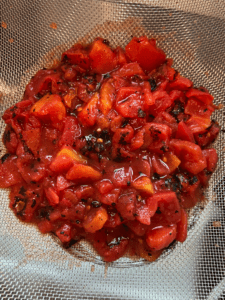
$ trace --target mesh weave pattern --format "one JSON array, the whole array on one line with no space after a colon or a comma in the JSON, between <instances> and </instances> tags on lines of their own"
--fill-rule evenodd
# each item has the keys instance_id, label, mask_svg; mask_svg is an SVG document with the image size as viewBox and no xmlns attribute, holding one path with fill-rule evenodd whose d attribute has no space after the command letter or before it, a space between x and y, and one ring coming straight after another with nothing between
<instances>
[{"instance_id":1,"label":"mesh weave pattern","mask_svg":"<svg viewBox=\"0 0 225 300\"><path fill-rule=\"evenodd\" d=\"M175 244L155 262L150 264L143 261L124 258L107 265L84 243L76 246L68 251L62 248L58 241L51 235L41 235L34 226L21 223L8 208L8 192L0 189L0 254L1 258L0 277L0 299L67 299L119 299L176 300L225 299L225 270L224 266L225 246L225 166L224 162L225 146L224 137L225 109L215 112L213 117L218 120L223 128L215 145L220 157L217 169L210 182L210 187L206 194L209 202L201 204L191 212L188 238L184 244ZM47 66L60 57L60 53L79 40L90 42L97 36L101 36L109 40L112 46L120 45L124 46L134 35L139 36L144 34L158 39L158 45L164 49L168 56L174 58L174 65L182 74L193 80L196 86L203 85L214 95L216 104L224 103L225 85L225 0L192 0L188 1L138 0L99 1L93 0L32 0L1 0L0 9L2 25L0 29L0 91L3 95L0 99L0 115L8 107L21 99L26 85L31 77L41 68ZM213 227L213 221L221 221L221 227ZM1 120L0 128L2 134L5 126ZM56 23L57 29L49 27L52 22ZM5 148L0 144L1 155Z\"/></svg>"}]
</instances>

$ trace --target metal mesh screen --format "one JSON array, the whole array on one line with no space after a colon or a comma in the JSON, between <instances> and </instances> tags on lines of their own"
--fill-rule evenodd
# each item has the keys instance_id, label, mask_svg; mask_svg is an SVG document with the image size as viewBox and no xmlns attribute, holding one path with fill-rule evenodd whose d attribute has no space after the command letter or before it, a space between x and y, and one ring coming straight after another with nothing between
<instances>
[{"instance_id":1,"label":"metal mesh screen","mask_svg":"<svg viewBox=\"0 0 225 300\"><path fill-rule=\"evenodd\" d=\"M210 187L205 194L209 201L205 204L200 203L190 214L188 238L184 244L174 244L155 262L150 264L141 260L131 260L128 256L113 263L106 264L84 243L67 250L63 249L53 236L40 234L34 226L21 223L8 207L8 192L0 189L0 258L0 291L1 299L99 299L142 299L155 300L172 299L176 300L225 299L225 270L224 265L225 247L225 167L224 163L225 145L224 127L225 109L215 112L213 118L218 120L223 128L215 145L220 157L217 170L210 181ZM174 58L174 65L182 74L193 80L196 86L203 85L214 95L216 104L225 103L225 0L196 0L184 1L142 0L107 1L85 0L32 0L1 0L0 5L1 22L0 35L0 90L1 94L0 105L1 115L6 108L21 99L26 85L37 70L52 63L56 59L60 57L60 53L79 40L90 42L98 35L108 39L112 46L124 45L134 36L146 35L157 38L158 44L170 57ZM5 126L1 120L0 128L2 134ZM0 144L1 155L5 148Z\"/></svg>"}]
</instances>

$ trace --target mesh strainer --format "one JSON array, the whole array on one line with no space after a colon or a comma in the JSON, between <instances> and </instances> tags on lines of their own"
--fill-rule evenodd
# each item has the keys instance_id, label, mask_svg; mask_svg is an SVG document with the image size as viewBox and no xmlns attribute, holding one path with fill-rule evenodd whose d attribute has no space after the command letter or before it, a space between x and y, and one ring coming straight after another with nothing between
<instances>
[{"instance_id":1,"label":"mesh strainer","mask_svg":"<svg viewBox=\"0 0 225 300\"><path fill-rule=\"evenodd\" d=\"M1 189L0 216L0 254L1 258L0 271L1 286L0 291L1 299L127 299L168 300L225 299L225 270L224 265L225 247L225 219L224 215L225 205L225 173L224 156L225 152L224 133L225 109L215 112L213 117L218 120L223 128L215 145L220 157L217 170L210 181L210 187L205 194L209 201L205 204L200 203L190 214L188 238L184 244L174 244L156 262L149 264L142 260L131 260L128 256L110 264L105 264L85 243L77 245L65 251L52 235L41 235L34 226L21 223L8 207L8 192ZM225 86L225 0L219 0L145 0L104 1L88 0L32 0L1 0L0 7L1 18L0 73L0 88L1 96L0 108L1 116L5 109L20 100L26 85L37 70L50 65L56 59L60 57L60 53L79 40L90 42L97 36L101 36L109 40L112 46L124 45L134 36L146 35L157 38L159 46L166 52L168 57L174 58L174 65L183 75L188 77L198 86L203 85L214 95L216 104L224 102ZM213 221L220 221L221 227L213 227ZM0 126L2 134L5 126L1 120ZM4 155L4 148L1 143L0 149Z\"/></svg>"}]
</instances>

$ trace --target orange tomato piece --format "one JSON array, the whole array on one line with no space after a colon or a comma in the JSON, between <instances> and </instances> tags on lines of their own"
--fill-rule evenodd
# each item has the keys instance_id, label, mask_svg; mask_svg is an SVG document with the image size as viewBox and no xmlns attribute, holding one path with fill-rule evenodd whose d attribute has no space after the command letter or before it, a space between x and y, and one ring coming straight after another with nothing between
<instances>
[{"instance_id":1,"label":"orange tomato piece","mask_svg":"<svg viewBox=\"0 0 225 300\"><path fill-rule=\"evenodd\" d=\"M65 95L63 99L64 99L65 105L69 108L71 108L72 104L72 100L75 99L76 95L77 97L77 88L75 89L70 89L69 92Z\"/></svg>"},{"instance_id":2,"label":"orange tomato piece","mask_svg":"<svg viewBox=\"0 0 225 300\"><path fill-rule=\"evenodd\" d=\"M173 226L162 227L151 230L147 233L146 238L146 242L150 249L157 251L167 247L173 242L176 237L177 232L176 228L178 227L175 225L171 225Z\"/></svg>"},{"instance_id":3,"label":"orange tomato piece","mask_svg":"<svg viewBox=\"0 0 225 300\"><path fill-rule=\"evenodd\" d=\"M91 180L96 181L102 178L102 174L98 171L91 167L86 165L76 164L67 172L66 177L67 179L72 180L88 179Z\"/></svg>"},{"instance_id":4,"label":"orange tomato piece","mask_svg":"<svg viewBox=\"0 0 225 300\"><path fill-rule=\"evenodd\" d=\"M108 215L106 209L105 209L102 207L98 208L95 208L91 209L83 223L83 228L84 226L85 231L92 233L93 233L101 229L104 225L108 219Z\"/></svg>"},{"instance_id":5,"label":"orange tomato piece","mask_svg":"<svg viewBox=\"0 0 225 300\"><path fill-rule=\"evenodd\" d=\"M113 102L115 98L115 89L113 85L112 84L113 80L111 79L101 85L102 86L100 92L100 109L104 115L107 115L110 110L111 110L113 103Z\"/></svg>"},{"instance_id":6,"label":"orange tomato piece","mask_svg":"<svg viewBox=\"0 0 225 300\"><path fill-rule=\"evenodd\" d=\"M57 123L62 121L65 118L66 114L66 110L64 105L63 104L59 95L55 94L49 95L51 94L47 94L43 97L33 105L30 111L31 113L37 117L43 118L44 117L50 118L50 119L53 123Z\"/></svg>"},{"instance_id":7,"label":"orange tomato piece","mask_svg":"<svg viewBox=\"0 0 225 300\"><path fill-rule=\"evenodd\" d=\"M163 156L163 160L167 165L169 168L169 173L171 173L179 166L181 162L179 158L175 155L171 153L165 153Z\"/></svg>"},{"instance_id":8,"label":"orange tomato piece","mask_svg":"<svg viewBox=\"0 0 225 300\"><path fill-rule=\"evenodd\" d=\"M143 192L149 195L150 195L154 194L154 190L153 185L151 181L148 177L144 176L142 177L141 177L135 180L132 184L133 187L137 190L141 192Z\"/></svg>"},{"instance_id":9,"label":"orange tomato piece","mask_svg":"<svg viewBox=\"0 0 225 300\"><path fill-rule=\"evenodd\" d=\"M75 151L72 147L68 146L63 146L51 163L50 168L53 171L58 172L62 172L66 171L75 163L87 163L87 160L81 155Z\"/></svg>"}]
</instances>

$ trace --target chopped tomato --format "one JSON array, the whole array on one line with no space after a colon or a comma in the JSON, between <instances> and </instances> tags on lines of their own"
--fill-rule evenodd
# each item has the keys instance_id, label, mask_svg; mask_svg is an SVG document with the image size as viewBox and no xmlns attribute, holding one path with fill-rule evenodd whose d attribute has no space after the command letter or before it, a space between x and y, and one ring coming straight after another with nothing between
<instances>
[{"instance_id":1,"label":"chopped tomato","mask_svg":"<svg viewBox=\"0 0 225 300\"><path fill-rule=\"evenodd\" d=\"M104 115L107 115L111 109L115 98L115 89L113 85L112 84L112 80L109 80L103 84L100 91L100 109Z\"/></svg>"},{"instance_id":2,"label":"chopped tomato","mask_svg":"<svg viewBox=\"0 0 225 300\"><path fill-rule=\"evenodd\" d=\"M90 60L88 54L88 53L83 47L81 44L77 44L62 54L62 60L68 60L71 64L75 64L85 69L88 69L90 65Z\"/></svg>"},{"instance_id":3,"label":"chopped tomato","mask_svg":"<svg viewBox=\"0 0 225 300\"><path fill-rule=\"evenodd\" d=\"M195 143L194 135L193 134L190 128L182 121L180 122L179 122L176 134L176 139L180 139L185 140L190 142Z\"/></svg>"},{"instance_id":4,"label":"chopped tomato","mask_svg":"<svg viewBox=\"0 0 225 300\"><path fill-rule=\"evenodd\" d=\"M22 178L18 170L16 163L17 158L13 155L6 154L1 158L0 169L0 187L2 188L6 188L22 182Z\"/></svg>"},{"instance_id":5,"label":"chopped tomato","mask_svg":"<svg viewBox=\"0 0 225 300\"><path fill-rule=\"evenodd\" d=\"M114 77L116 75L122 77L128 77L140 75L145 75L142 69L139 64L134 62L135 63L129 63L124 65L118 70L113 73Z\"/></svg>"},{"instance_id":6,"label":"chopped tomato","mask_svg":"<svg viewBox=\"0 0 225 300\"><path fill-rule=\"evenodd\" d=\"M71 226L69 224L65 224L59 228L56 232L56 234L63 243L68 242L71 240Z\"/></svg>"},{"instance_id":7,"label":"chopped tomato","mask_svg":"<svg viewBox=\"0 0 225 300\"><path fill-rule=\"evenodd\" d=\"M185 107L185 113L187 114L200 116L204 118L210 118L211 115L214 110L214 109L211 105L207 105L200 101L194 98L190 98L188 101L186 106Z\"/></svg>"},{"instance_id":8,"label":"chopped tomato","mask_svg":"<svg viewBox=\"0 0 225 300\"><path fill-rule=\"evenodd\" d=\"M135 194L131 192L127 192L126 194L120 196L118 200L117 207L118 210L121 215L124 219L130 220L134 220L135 218L135 212L136 196Z\"/></svg>"},{"instance_id":9,"label":"chopped tomato","mask_svg":"<svg viewBox=\"0 0 225 300\"><path fill-rule=\"evenodd\" d=\"M66 117L64 127L61 138L59 142L59 144L60 146L65 145L69 146L67 145L74 146L72 145L76 142L77 138L81 136L81 128L76 118L72 117Z\"/></svg>"},{"instance_id":10,"label":"chopped tomato","mask_svg":"<svg viewBox=\"0 0 225 300\"><path fill-rule=\"evenodd\" d=\"M93 233L99 230L103 227L105 223L108 219L108 215L106 210L104 208L100 207L101 208L93 208L87 215L83 223L83 226L85 230L91 233Z\"/></svg>"},{"instance_id":11,"label":"chopped tomato","mask_svg":"<svg viewBox=\"0 0 225 300\"><path fill-rule=\"evenodd\" d=\"M174 225L171 225L173 226L163 227L157 228L152 230L147 234L146 241L147 244L151 250L156 251L160 250L167 247L173 242L176 237L177 232L176 227L178 226Z\"/></svg>"},{"instance_id":12,"label":"chopped tomato","mask_svg":"<svg viewBox=\"0 0 225 300\"><path fill-rule=\"evenodd\" d=\"M136 220L132 221L130 221L126 222L126 225L138 236L144 236L148 228L148 226L143 224Z\"/></svg>"},{"instance_id":13,"label":"chopped tomato","mask_svg":"<svg viewBox=\"0 0 225 300\"><path fill-rule=\"evenodd\" d=\"M206 167L209 172L214 172L215 169L217 164L218 158L218 157L217 153L215 149L206 149L202 151L203 155L206 159L207 167Z\"/></svg>"},{"instance_id":14,"label":"chopped tomato","mask_svg":"<svg viewBox=\"0 0 225 300\"><path fill-rule=\"evenodd\" d=\"M47 188L49 189L45 189L45 193L50 205L53 206L57 205L58 203L59 205L59 197L56 191L52 188Z\"/></svg>"},{"instance_id":15,"label":"chopped tomato","mask_svg":"<svg viewBox=\"0 0 225 300\"><path fill-rule=\"evenodd\" d=\"M138 220L141 224L150 225L151 221L151 217L153 217L157 209L158 202L154 199L156 198L149 197L144 203L143 199L140 199L136 204L136 220Z\"/></svg>"},{"instance_id":16,"label":"chopped tomato","mask_svg":"<svg viewBox=\"0 0 225 300\"><path fill-rule=\"evenodd\" d=\"M112 234L110 235L103 231L100 231L95 234L92 238L94 247L101 256L103 257L104 261L109 262L116 260L122 256L125 252L129 243L129 240L120 235L116 236Z\"/></svg>"},{"instance_id":17,"label":"chopped tomato","mask_svg":"<svg viewBox=\"0 0 225 300\"><path fill-rule=\"evenodd\" d=\"M95 93L87 105L79 112L78 117L78 118L82 124L88 126L92 126L96 123L98 111L97 106L98 108L99 94L97 93Z\"/></svg>"},{"instance_id":18,"label":"chopped tomato","mask_svg":"<svg viewBox=\"0 0 225 300\"><path fill-rule=\"evenodd\" d=\"M152 195L154 193L154 189L151 181L148 177L144 176L142 177L141 177L135 180L132 184L133 187L138 191L143 192L149 195Z\"/></svg>"},{"instance_id":19,"label":"chopped tomato","mask_svg":"<svg viewBox=\"0 0 225 300\"><path fill-rule=\"evenodd\" d=\"M192 116L186 123L186 124L189 128L193 134L205 132L205 130L209 127L211 123L210 119L201 117L199 116Z\"/></svg>"},{"instance_id":20,"label":"chopped tomato","mask_svg":"<svg viewBox=\"0 0 225 300\"><path fill-rule=\"evenodd\" d=\"M181 166L185 169L191 173L196 174L202 171L206 166L206 162L201 150L199 146L187 141L177 140L173 139L175 140L171 140L170 144L172 148L173 148L175 153L181 161Z\"/></svg>"},{"instance_id":21,"label":"chopped tomato","mask_svg":"<svg viewBox=\"0 0 225 300\"><path fill-rule=\"evenodd\" d=\"M137 117L142 114L144 114L145 116L144 109L144 105L141 94L141 90L140 88L130 87L128 88L122 87L118 92L116 99L116 108L117 112L121 114L124 117L128 117L133 118Z\"/></svg>"},{"instance_id":22,"label":"chopped tomato","mask_svg":"<svg viewBox=\"0 0 225 300\"><path fill-rule=\"evenodd\" d=\"M157 208L156 212L152 218L152 222L155 226L160 225L167 225L176 224L179 220L180 222L181 215L181 211L178 199L177 198L175 192L167 191L163 192L161 192L157 193L152 196L152 201L157 202Z\"/></svg>"},{"instance_id":23,"label":"chopped tomato","mask_svg":"<svg viewBox=\"0 0 225 300\"><path fill-rule=\"evenodd\" d=\"M207 92L196 89L192 88L194 89L190 89L186 94L187 97L189 98L193 97L196 98L204 103L208 105L211 104L214 98L214 97Z\"/></svg>"},{"instance_id":24,"label":"chopped tomato","mask_svg":"<svg viewBox=\"0 0 225 300\"><path fill-rule=\"evenodd\" d=\"M125 48L126 50L126 54L131 61L136 61L144 70L151 71L156 68L158 68L161 64L165 62L166 56L164 52L160 49L155 47L157 46L151 42L153 40L149 40L146 36L145 36L138 38L134 37L131 41Z\"/></svg>"},{"instance_id":25,"label":"chopped tomato","mask_svg":"<svg viewBox=\"0 0 225 300\"><path fill-rule=\"evenodd\" d=\"M181 90L181 91L185 90L184 91L189 89L193 84L192 84L191 80L188 79L183 77L178 74L178 75L174 81L169 84L170 89Z\"/></svg>"},{"instance_id":26,"label":"chopped tomato","mask_svg":"<svg viewBox=\"0 0 225 300\"><path fill-rule=\"evenodd\" d=\"M37 117L42 118L50 118L53 124L58 125L58 123L62 121L66 115L66 112L65 107L62 102L60 96L55 94L55 95L46 94L46 95L34 104L31 109L30 112Z\"/></svg>"},{"instance_id":27,"label":"chopped tomato","mask_svg":"<svg viewBox=\"0 0 225 300\"><path fill-rule=\"evenodd\" d=\"M125 55L125 51L120 47L118 46L114 51L114 52L116 55L116 59L117 63L115 64L120 64L118 65L122 66L127 63L127 59Z\"/></svg>"},{"instance_id":28,"label":"chopped tomato","mask_svg":"<svg viewBox=\"0 0 225 300\"><path fill-rule=\"evenodd\" d=\"M87 160L69 146L63 146L56 156L53 160L50 166L50 169L55 172L62 172L66 171L71 167L72 167L74 163L83 163L83 164L87 163Z\"/></svg>"},{"instance_id":29,"label":"chopped tomato","mask_svg":"<svg viewBox=\"0 0 225 300\"><path fill-rule=\"evenodd\" d=\"M113 70L115 68L115 64L114 59L115 55L108 45L107 44L102 38L97 38L92 44L89 54L90 62L92 71L98 73L104 74L108 72Z\"/></svg>"}]
</instances>

